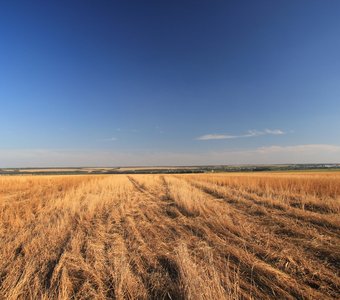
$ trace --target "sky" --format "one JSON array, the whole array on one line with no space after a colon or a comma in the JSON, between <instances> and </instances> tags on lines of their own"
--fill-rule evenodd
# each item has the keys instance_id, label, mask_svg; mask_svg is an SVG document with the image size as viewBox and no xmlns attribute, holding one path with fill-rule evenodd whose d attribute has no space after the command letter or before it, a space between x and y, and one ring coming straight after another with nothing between
<instances>
[{"instance_id":1,"label":"sky","mask_svg":"<svg viewBox=\"0 0 340 300\"><path fill-rule=\"evenodd\" d=\"M107 0L37 1L0 1L0 167L111 166L242 164L303 163L340 163L340 0L234 1L213 0L209 1L111 1Z\"/></svg>"}]
</instances>

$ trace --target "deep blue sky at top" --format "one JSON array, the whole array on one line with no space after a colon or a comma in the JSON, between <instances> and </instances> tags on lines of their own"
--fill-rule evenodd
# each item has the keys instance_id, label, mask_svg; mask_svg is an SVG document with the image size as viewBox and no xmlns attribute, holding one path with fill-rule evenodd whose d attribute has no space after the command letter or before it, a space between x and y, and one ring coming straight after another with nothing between
<instances>
[{"instance_id":1,"label":"deep blue sky at top","mask_svg":"<svg viewBox=\"0 0 340 300\"><path fill-rule=\"evenodd\" d=\"M320 1L128 1L19 1L0 1L0 149L113 149L117 151L199 151L229 149L244 149L271 145L322 144L339 144L340 116L340 1L330 0ZM281 129L285 135L266 135L250 138L199 141L194 138L207 134L222 134L241 135L250 130L262 130L267 129Z\"/></svg>"}]
</instances>

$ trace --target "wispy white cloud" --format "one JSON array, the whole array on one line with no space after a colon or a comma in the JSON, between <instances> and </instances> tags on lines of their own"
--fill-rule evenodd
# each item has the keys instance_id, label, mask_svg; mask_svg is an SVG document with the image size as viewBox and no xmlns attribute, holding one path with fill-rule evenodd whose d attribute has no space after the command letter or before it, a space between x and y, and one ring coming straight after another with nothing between
<instances>
[{"instance_id":1,"label":"wispy white cloud","mask_svg":"<svg viewBox=\"0 0 340 300\"><path fill-rule=\"evenodd\" d=\"M261 136L266 135L283 135L286 133L285 132L279 129L266 129L261 131L257 130L249 130L244 134L240 135L220 134L208 134L195 138L198 140L214 140L229 139L244 138Z\"/></svg>"},{"instance_id":2,"label":"wispy white cloud","mask_svg":"<svg viewBox=\"0 0 340 300\"><path fill-rule=\"evenodd\" d=\"M275 129L273 130L269 129L265 129L264 132L266 134L278 135L282 135L286 133L285 132L279 129Z\"/></svg>"},{"instance_id":3,"label":"wispy white cloud","mask_svg":"<svg viewBox=\"0 0 340 300\"><path fill-rule=\"evenodd\" d=\"M205 134L207 135L203 135L195 139L200 140L216 140L227 139L234 138L234 136L221 134Z\"/></svg>"}]
</instances>

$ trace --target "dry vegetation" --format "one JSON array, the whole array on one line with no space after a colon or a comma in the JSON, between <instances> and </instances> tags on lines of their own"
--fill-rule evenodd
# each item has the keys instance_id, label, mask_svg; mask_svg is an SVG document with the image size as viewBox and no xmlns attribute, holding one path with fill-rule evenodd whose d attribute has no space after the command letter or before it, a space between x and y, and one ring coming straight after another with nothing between
<instances>
[{"instance_id":1,"label":"dry vegetation","mask_svg":"<svg viewBox=\"0 0 340 300\"><path fill-rule=\"evenodd\" d=\"M340 173L262 173L260 174L172 175L44 176L0 176L0 299L220 299L339 299L340 237Z\"/></svg>"}]
</instances>

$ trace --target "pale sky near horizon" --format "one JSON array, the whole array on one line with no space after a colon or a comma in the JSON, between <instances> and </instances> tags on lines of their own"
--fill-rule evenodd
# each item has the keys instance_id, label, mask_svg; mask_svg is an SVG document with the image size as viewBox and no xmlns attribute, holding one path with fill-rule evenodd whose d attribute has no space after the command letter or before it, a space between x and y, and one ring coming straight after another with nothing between
<instances>
[{"instance_id":1,"label":"pale sky near horizon","mask_svg":"<svg viewBox=\"0 0 340 300\"><path fill-rule=\"evenodd\" d=\"M14 1L0 2L0 167L176 165L304 163L340 163L340 1L294 1L79 1Z\"/></svg>"}]
</instances>

